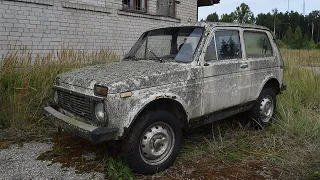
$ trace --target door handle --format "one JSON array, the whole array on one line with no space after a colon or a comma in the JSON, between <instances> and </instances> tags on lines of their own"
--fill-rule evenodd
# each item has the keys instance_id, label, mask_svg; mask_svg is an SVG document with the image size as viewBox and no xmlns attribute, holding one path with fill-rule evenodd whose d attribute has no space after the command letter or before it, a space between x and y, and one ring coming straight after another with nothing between
<instances>
[{"instance_id":1,"label":"door handle","mask_svg":"<svg viewBox=\"0 0 320 180\"><path fill-rule=\"evenodd\" d=\"M243 69L248 68L248 63L243 63L239 66Z\"/></svg>"}]
</instances>

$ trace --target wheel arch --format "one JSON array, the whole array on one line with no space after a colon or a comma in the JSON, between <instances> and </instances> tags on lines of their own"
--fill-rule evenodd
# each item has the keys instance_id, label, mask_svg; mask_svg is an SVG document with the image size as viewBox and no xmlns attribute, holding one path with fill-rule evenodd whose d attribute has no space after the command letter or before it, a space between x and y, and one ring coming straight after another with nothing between
<instances>
[{"instance_id":1,"label":"wheel arch","mask_svg":"<svg viewBox=\"0 0 320 180\"><path fill-rule=\"evenodd\" d=\"M145 104L138 112L134 117L131 122L129 126L126 129L124 133L125 134L127 134L130 130L132 126L136 123L139 116L148 111L157 110L164 110L170 112L179 119L181 127L182 128L188 127L187 126L187 122L188 124L187 117L188 117L187 112L182 104L173 96L174 97L158 97L155 99Z\"/></svg>"},{"instance_id":2,"label":"wheel arch","mask_svg":"<svg viewBox=\"0 0 320 180\"><path fill-rule=\"evenodd\" d=\"M274 77L270 77L270 78L266 80L264 84L260 90L260 93L263 89L267 88L271 88L275 90L276 95L278 95L280 92L280 82Z\"/></svg>"}]
</instances>

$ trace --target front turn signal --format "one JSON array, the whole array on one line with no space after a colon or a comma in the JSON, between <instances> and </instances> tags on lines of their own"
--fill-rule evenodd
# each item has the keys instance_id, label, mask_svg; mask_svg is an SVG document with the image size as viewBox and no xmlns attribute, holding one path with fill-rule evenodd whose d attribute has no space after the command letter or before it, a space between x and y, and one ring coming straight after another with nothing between
<instances>
[{"instance_id":1,"label":"front turn signal","mask_svg":"<svg viewBox=\"0 0 320 180\"><path fill-rule=\"evenodd\" d=\"M108 88L107 87L99 86L100 85L95 85L94 88L94 94L98 96L102 96L107 97L108 93Z\"/></svg>"}]
</instances>

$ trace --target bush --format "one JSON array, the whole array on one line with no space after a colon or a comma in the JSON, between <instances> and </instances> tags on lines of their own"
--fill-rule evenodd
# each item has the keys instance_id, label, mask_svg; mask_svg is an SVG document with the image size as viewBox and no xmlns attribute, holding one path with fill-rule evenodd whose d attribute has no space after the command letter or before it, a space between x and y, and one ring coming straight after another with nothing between
<instances>
[{"instance_id":1,"label":"bush","mask_svg":"<svg viewBox=\"0 0 320 180\"><path fill-rule=\"evenodd\" d=\"M276 43L279 48L284 48L286 46L284 42L282 40L278 39L277 38Z\"/></svg>"}]
</instances>

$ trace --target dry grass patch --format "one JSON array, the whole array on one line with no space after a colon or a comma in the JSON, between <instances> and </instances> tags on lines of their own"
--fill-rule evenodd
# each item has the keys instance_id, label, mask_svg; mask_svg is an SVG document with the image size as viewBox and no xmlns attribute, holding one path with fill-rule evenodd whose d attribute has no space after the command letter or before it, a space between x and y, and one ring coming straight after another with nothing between
<instances>
[{"instance_id":1,"label":"dry grass patch","mask_svg":"<svg viewBox=\"0 0 320 180\"><path fill-rule=\"evenodd\" d=\"M119 60L119 58L108 50L103 50L96 52L77 51L70 49L63 49L60 51L53 51L47 55L43 56L37 55L34 59L31 51L19 51L10 53L3 57L0 63L0 129L6 128L22 138L27 134L33 136L47 133L47 128L38 128L44 126L43 106L47 103L51 101L51 92L54 81L57 74L77 68L102 63L106 63Z\"/></svg>"}]
</instances>

